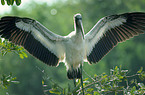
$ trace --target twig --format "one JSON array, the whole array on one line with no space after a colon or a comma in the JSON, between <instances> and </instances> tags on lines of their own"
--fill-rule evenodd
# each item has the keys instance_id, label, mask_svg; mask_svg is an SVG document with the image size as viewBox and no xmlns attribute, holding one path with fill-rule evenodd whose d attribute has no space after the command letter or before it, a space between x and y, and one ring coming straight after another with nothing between
<instances>
[{"instance_id":1,"label":"twig","mask_svg":"<svg viewBox=\"0 0 145 95\"><path fill-rule=\"evenodd\" d=\"M88 77L94 81L96 81L96 80L86 73L84 69L83 70L83 71Z\"/></svg>"}]
</instances>

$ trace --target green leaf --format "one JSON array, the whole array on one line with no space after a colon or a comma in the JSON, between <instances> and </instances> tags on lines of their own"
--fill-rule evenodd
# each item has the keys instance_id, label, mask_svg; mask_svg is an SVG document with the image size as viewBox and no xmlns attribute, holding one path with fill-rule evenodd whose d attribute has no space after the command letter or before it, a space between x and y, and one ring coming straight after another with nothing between
<instances>
[{"instance_id":1,"label":"green leaf","mask_svg":"<svg viewBox=\"0 0 145 95\"><path fill-rule=\"evenodd\" d=\"M16 0L16 4L18 7L21 3L21 0Z\"/></svg>"},{"instance_id":2,"label":"green leaf","mask_svg":"<svg viewBox=\"0 0 145 95\"><path fill-rule=\"evenodd\" d=\"M49 90L50 93L56 93L52 90Z\"/></svg>"},{"instance_id":3,"label":"green leaf","mask_svg":"<svg viewBox=\"0 0 145 95\"><path fill-rule=\"evenodd\" d=\"M87 92L91 92L95 89L92 88L89 88L88 87Z\"/></svg>"},{"instance_id":4,"label":"green leaf","mask_svg":"<svg viewBox=\"0 0 145 95\"><path fill-rule=\"evenodd\" d=\"M141 74L141 79L144 80L145 78L145 74L144 70Z\"/></svg>"},{"instance_id":5,"label":"green leaf","mask_svg":"<svg viewBox=\"0 0 145 95\"><path fill-rule=\"evenodd\" d=\"M7 5L11 5L10 0L7 0Z\"/></svg>"},{"instance_id":6,"label":"green leaf","mask_svg":"<svg viewBox=\"0 0 145 95\"><path fill-rule=\"evenodd\" d=\"M62 93L56 90L49 90L50 93L52 93L60 95Z\"/></svg>"},{"instance_id":7,"label":"green leaf","mask_svg":"<svg viewBox=\"0 0 145 95\"><path fill-rule=\"evenodd\" d=\"M98 92L96 91L95 90L93 95L102 95Z\"/></svg>"},{"instance_id":8,"label":"green leaf","mask_svg":"<svg viewBox=\"0 0 145 95\"><path fill-rule=\"evenodd\" d=\"M1 0L1 4L4 5L5 5L5 1L3 0Z\"/></svg>"},{"instance_id":9,"label":"green leaf","mask_svg":"<svg viewBox=\"0 0 145 95\"><path fill-rule=\"evenodd\" d=\"M25 58L26 57L27 59L28 55L24 52L22 52Z\"/></svg>"},{"instance_id":10,"label":"green leaf","mask_svg":"<svg viewBox=\"0 0 145 95\"><path fill-rule=\"evenodd\" d=\"M14 0L10 0L10 4L13 5L14 4Z\"/></svg>"},{"instance_id":11,"label":"green leaf","mask_svg":"<svg viewBox=\"0 0 145 95\"><path fill-rule=\"evenodd\" d=\"M131 82L131 84L133 84L135 80L133 79L129 82Z\"/></svg>"},{"instance_id":12,"label":"green leaf","mask_svg":"<svg viewBox=\"0 0 145 95\"><path fill-rule=\"evenodd\" d=\"M137 73L141 73L143 69L143 68L142 66L138 72L137 70Z\"/></svg>"},{"instance_id":13,"label":"green leaf","mask_svg":"<svg viewBox=\"0 0 145 95\"><path fill-rule=\"evenodd\" d=\"M44 80L42 80L42 85L44 85Z\"/></svg>"},{"instance_id":14,"label":"green leaf","mask_svg":"<svg viewBox=\"0 0 145 95\"><path fill-rule=\"evenodd\" d=\"M82 80L85 81L86 81L90 78L86 78L84 79Z\"/></svg>"},{"instance_id":15,"label":"green leaf","mask_svg":"<svg viewBox=\"0 0 145 95\"><path fill-rule=\"evenodd\" d=\"M23 54L19 54L19 56L21 59L25 59L24 58Z\"/></svg>"},{"instance_id":16,"label":"green leaf","mask_svg":"<svg viewBox=\"0 0 145 95\"><path fill-rule=\"evenodd\" d=\"M132 94L130 95L134 95L135 90L136 92L136 87L134 85L130 92Z\"/></svg>"},{"instance_id":17,"label":"green leaf","mask_svg":"<svg viewBox=\"0 0 145 95\"><path fill-rule=\"evenodd\" d=\"M116 76L120 79L123 79L124 77L120 75Z\"/></svg>"},{"instance_id":18,"label":"green leaf","mask_svg":"<svg viewBox=\"0 0 145 95\"><path fill-rule=\"evenodd\" d=\"M97 76L97 74L94 74L95 79Z\"/></svg>"},{"instance_id":19,"label":"green leaf","mask_svg":"<svg viewBox=\"0 0 145 95\"><path fill-rule=\"evenodd\" d=\"M116 65L115 70L118 70L118 66L117 67Z\"/></svg>"},{"instance_id":20,"label":"green leaf","mask_svg":"<svg viewBox=\"0 0 145 95\"><path fill-rule=\"evenodd\" d=\"M118 73L119 68L116 66L113 72L113 75L119 74Z\"/></svg>"}]
</instances>

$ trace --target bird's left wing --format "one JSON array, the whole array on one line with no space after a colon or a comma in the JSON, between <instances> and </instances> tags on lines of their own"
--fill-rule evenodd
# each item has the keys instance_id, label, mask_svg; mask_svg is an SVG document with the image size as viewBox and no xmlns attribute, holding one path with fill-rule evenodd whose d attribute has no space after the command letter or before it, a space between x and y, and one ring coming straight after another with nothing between
<instances>
[{"instance_id":1,"label":"bird's left wing","mask_svg":"<svg viewBox=\"0 0 145 95\"><path fill-rule=\"evenodd\" d=\"M65 38L54 33L47 29L37 21L36 21L32 19L26 18L15 17L9 16L5 16L7 17L2 17L0 20L0 33L1 37L8 39L14 43L22 46L31 54L35 57L47 64L51 66L55 66L57 65L60 58L61 57L63 56L63 50L64 50L62 45L62 41L66 39Z\"/></svg>"},{"instance_id":2,"label":"bird's left wing","mask_svg":"<svg viewBox=\"0 0 145 95\"><path fill-rule=\"evenodd\" d=\"M105 17L98 21L96 25L85 35L86 49L87 59L89 62L90 63L95 63L102 59L113 47L117 45L117 43L122 42L139 34L143 33L144 30L145 32L145 13L139 12L136 12L132 13L128 13L117 15L113 15Z\"/></svg>"}]
</instances>

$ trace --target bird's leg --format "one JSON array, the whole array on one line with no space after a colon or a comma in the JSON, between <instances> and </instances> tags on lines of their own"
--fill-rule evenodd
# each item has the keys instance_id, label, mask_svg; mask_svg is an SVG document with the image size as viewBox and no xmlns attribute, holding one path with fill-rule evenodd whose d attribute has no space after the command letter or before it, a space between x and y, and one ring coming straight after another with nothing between
<instances>
[{"instance_id":1,"label":"bird's leg","mask_svg":"<svg viewBox=\"0 0 145 95\"><path fill-rule=\"evenodd\" d=\"M73 73L73 77L74 87L76 87L76 81L75 77L74 73L75 75L74 70L72 65L71 68Z\"/></svg>"},{"instance_id":2,"label":"bird's leg","mask_svg":"<svg viewBox=\"0 0 145 95\"><path fill-rule=\"evenodd\" d=\"M74 83L74 87L76 87L76 79L75 78L73 79Z\"/></svg>"},{"instance_id":3,"label":"bird's leg","mask_svg":"<svg viewBox=\"0 0 145 95\"><path fill-rule=\"evenodd\" d=\"M83 72L82 68L82 64L80 65L81 73L81 81L82 91L83 95L84 95L84 90L83 85L83 81L82 70Z\"/></svg>"}]
</instances>

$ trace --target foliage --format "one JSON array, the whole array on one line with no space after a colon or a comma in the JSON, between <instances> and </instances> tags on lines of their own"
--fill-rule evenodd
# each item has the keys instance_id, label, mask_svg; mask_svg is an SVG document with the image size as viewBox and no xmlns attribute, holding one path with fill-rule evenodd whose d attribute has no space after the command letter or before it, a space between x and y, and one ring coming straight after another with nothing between
<instances>
[{"instance_id":1,"label":"foliage","mask_svg":"<svg viewBox=\"0 0 145 95\"><path fill-rule=\"evenodd\" d=\"M7 89L8 86L12 83L18 84L19 82L20 81L16 81L16 77L12 77L12 73L11 73L8 75L3 74L0 80L0 87L4 88L2 89Z\"/></svg>"},{"instance_id":2,"label":"foliage","mask_svg":"<svg viewBox=\"0 0 145 95\"><path fill-rule=\"evenodd\" d=\"M21 3L21 0L1 0L1 4L4 5L5 5L5 2L7 2L7 5L13 5L14 3L15 2L18 7Z\"/></svg>"},{"instance_id":3,"label":"foliage","mask_svg":"<svg viewBox=\"0 0 145 95\"><path fill-rule=\"evenodd\" d=\"M22 48L24 47L20 47L12 43L7 41L8 40L0 39L0 51L2 55L3 56L7 54L8 52L12 52L18 54L20 58L24 59L22 58L27 57L28 57L27 54L26 54L24 49Z\"/></svg>"},{"instance_id":4,"label":"foliage","mask_svg":"<svg viewBox=\"0 0 145 95\"><path fill-rule=\"evenodd\" d=\"M28 57L23 48L16 45L10 42L8 42L8 41L1 38L0 39L0 52L2 55L3 56L7 54L9 51L9 53L12 52L19 55L19 56L22 60L24 57ZM8 74L10 75L2 74L2 78L0 80L0 87L6 89L7 89L7 88L11 83L15 83L16 84L20 82L18 81L16 81L16 77L12 77L12 73Z\"/></svg>"},{"instance_id":5,"label":"foliage","mask_svg":"<svg viewBox=\"0 0 145 95\"><path fill-rule=\"evenodd\" d=\"M122 70L120 65L120 67L118 67L116 66L115 68L110 70L110 75L105 74L107 73L100 74L102 75L97 75L95 74L93 78L89 76L83 80L83 84L85 91L85 95L105 95L107 94L112 95L116 94L115 95L119 94L124 95L137 95L137 94L141 95L145 94L145 87L144 83L140 82L137 81L136 76L139 77L140 80L145 80L145 71L144 73L142 66L141 68L137 73L132 75L128 75L128 70ZM51 78L50 78L46 80L52 83L52 88L48 90L46 85L43 80L42 82L44 89L44 91L45 95L47 95L48 92L51 93L59 95L78 95L78 94L81 95L82 91L81 84L80 80L77 80L77 87L70 89L71 88L69 84L68 87L69 88L64 88L59 85L53 81L52 80ZM122 85L123 82L125 82L125 85ZM132 79L130 82L129 79Z\"/></svg>"}]
</instances>

